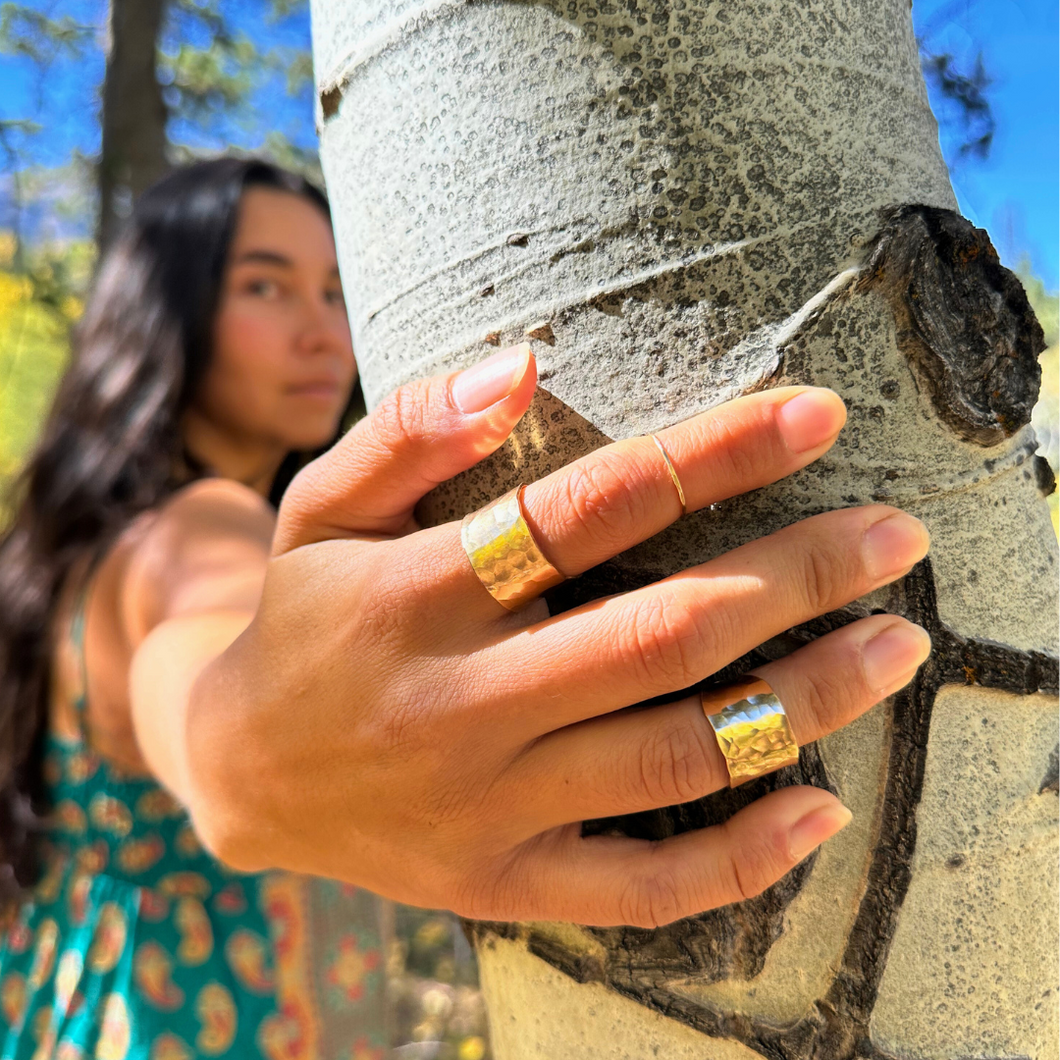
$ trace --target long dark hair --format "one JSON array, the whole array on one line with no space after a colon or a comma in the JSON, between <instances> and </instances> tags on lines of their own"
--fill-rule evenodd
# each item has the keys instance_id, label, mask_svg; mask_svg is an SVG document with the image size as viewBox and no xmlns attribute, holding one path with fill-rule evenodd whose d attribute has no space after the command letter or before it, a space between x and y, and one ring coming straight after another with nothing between
<instances>
[{"instance_id":1,"label":"long dark hair","mask_svg":"<svg viewBox=\"0 0 1060 1060\"><path fill-rule=\"evenodd\" d=\"M199 388L211 354L210 337L241 195L250 185L278 189L305 197L330 218L325 196L305 179L258 160L218 159L175 170L143 194L126 225L100 263L92 295L74 337L72 362L62 381L37 448L14 487L15 515L0 543L0 908L7 908L38 875L32 839L47 808L41 773L41 745L46 723L54 642L52 625L60 597L72 579L96 562L137 515L158 505L177 488L204 473L183 449L180 418ZM273 485L274 500L294 475L301 454L289 454Z\"/></svg>"}]
</instances>

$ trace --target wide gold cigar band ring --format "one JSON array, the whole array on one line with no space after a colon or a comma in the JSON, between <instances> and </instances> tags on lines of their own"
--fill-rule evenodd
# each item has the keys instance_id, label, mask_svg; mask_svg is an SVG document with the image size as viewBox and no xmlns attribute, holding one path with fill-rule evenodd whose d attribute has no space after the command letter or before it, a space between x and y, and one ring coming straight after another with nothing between
<instances>
[{"instance_id":1,"label":"wide gold cigar band ring","mask_svg":"<svg viewBox=\"0 0 1060 1060\"><path fill-rule=\"evenodd\" d=\"M498 602L511 611L518 611L547 590L565 580L565 576L545 558L526 521L523 506L523 484L482 508L467 515L461 524L461 541L476 575L485 587Z\"/></svg>"},{"instance_id":2,"label":"wide gold cigar band ring","mask_svg":"<svg viewBox=\"0 0 1060 1060\"><path fill-rule=\"evenodd\" d=\"M746 676L722 687L711 689L701 693L702 708L713 729L727 765L731 788L799 761L799 748L792 734L784 708L771 686L759 677Z\"/></svg>"}]
</instances>

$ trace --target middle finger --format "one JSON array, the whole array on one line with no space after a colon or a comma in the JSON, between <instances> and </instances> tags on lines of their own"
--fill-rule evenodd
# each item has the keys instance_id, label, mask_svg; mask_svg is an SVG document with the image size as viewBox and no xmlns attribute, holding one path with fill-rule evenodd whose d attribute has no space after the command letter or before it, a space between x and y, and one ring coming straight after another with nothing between
<instances>
[{"instance_id":1,"label":"middle finger","mask_svg":"<svg viewBox=\"0 0 1060 1060\"><path fill-rule=\"evenodd\" d=\"M593 602L503 637L477 655L476 664L485 668L503 699L512 746L575 722L687 688L779 633L844 605L903 575L926 554L930 541L925 526L913 516L884 504L829 511L806 519L644 588Z\"/></svg>"}]
</instances>

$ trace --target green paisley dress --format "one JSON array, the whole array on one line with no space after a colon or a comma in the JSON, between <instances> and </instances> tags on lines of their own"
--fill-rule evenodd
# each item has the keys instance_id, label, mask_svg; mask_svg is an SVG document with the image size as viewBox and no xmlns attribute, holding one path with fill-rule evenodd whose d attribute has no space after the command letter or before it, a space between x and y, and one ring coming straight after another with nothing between
<instances>
[{"instance_id":1,"label":"green paisley dress","mask_svg":"<svg viewBox=\"0 0 1060 1060\"><path fill-rule=\"evenodd\" d=\"M244 874L226 868L201 847L182 807L154 780L126 775L89 749L82 726L77 740L48 734L43 765L53 807L43 853L44 870L31 898L0 937L0 1060L189 1060L200 1057L281 1060L381 1060L387 1054L381 904L370 893L333 881L287 873ZM72 637L80 658L83 636L79 610ZM83 692L77 706L82 719L85 705Z\"/></svg>"}]
</instances>

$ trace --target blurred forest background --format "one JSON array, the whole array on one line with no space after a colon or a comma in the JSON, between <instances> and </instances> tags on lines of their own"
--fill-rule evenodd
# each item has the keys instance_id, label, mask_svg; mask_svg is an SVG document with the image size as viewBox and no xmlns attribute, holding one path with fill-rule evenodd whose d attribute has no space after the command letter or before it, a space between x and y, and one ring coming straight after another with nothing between
<instances>
[{"instance_id":1,"label":"blurred forest background","mask_svg":"<svg viewBox=\"0 0 1060 1060\"><path fill-rule=\"evenodd\" d=\"M16 475L39 429L68 355L70 329L80 315L99 250L129 211L136 195L174 163L224 153L261 155L321 181L316 145L308 0L36 0L0 3L0 522L4 516L3 494ZM964 212L979 224L973 202L999 158L1014 173L1026 168L1018 136L1006 135L1006 125L1032 119L1027 136L1046 139L1055 157L1056 95L1055 74L1048 95L998 109L995 92L1007 76L993 67L989 42L997 5L971 0L917 0L914 9L922 62L946 157ZM490 1054L472 953L458 925L448 914L398 907L396 936L386 967L398 1011L399 1056L439 1060L485 1060ZM1019 272L1047 336L1041 396L1034 420L1044 454L1058 470L1058 310L1054 222L1042 235L1008 199L987 221L1005 264ZM1055 46L1056 4L1039 27L1037 0L1008 0L1033 33L1044 32ZM1045 195L1056 199L1055 162L1038 175ZM1049 498L1055 528L1058 524L1057 493Z\"/></svg>"}]
</instances>

